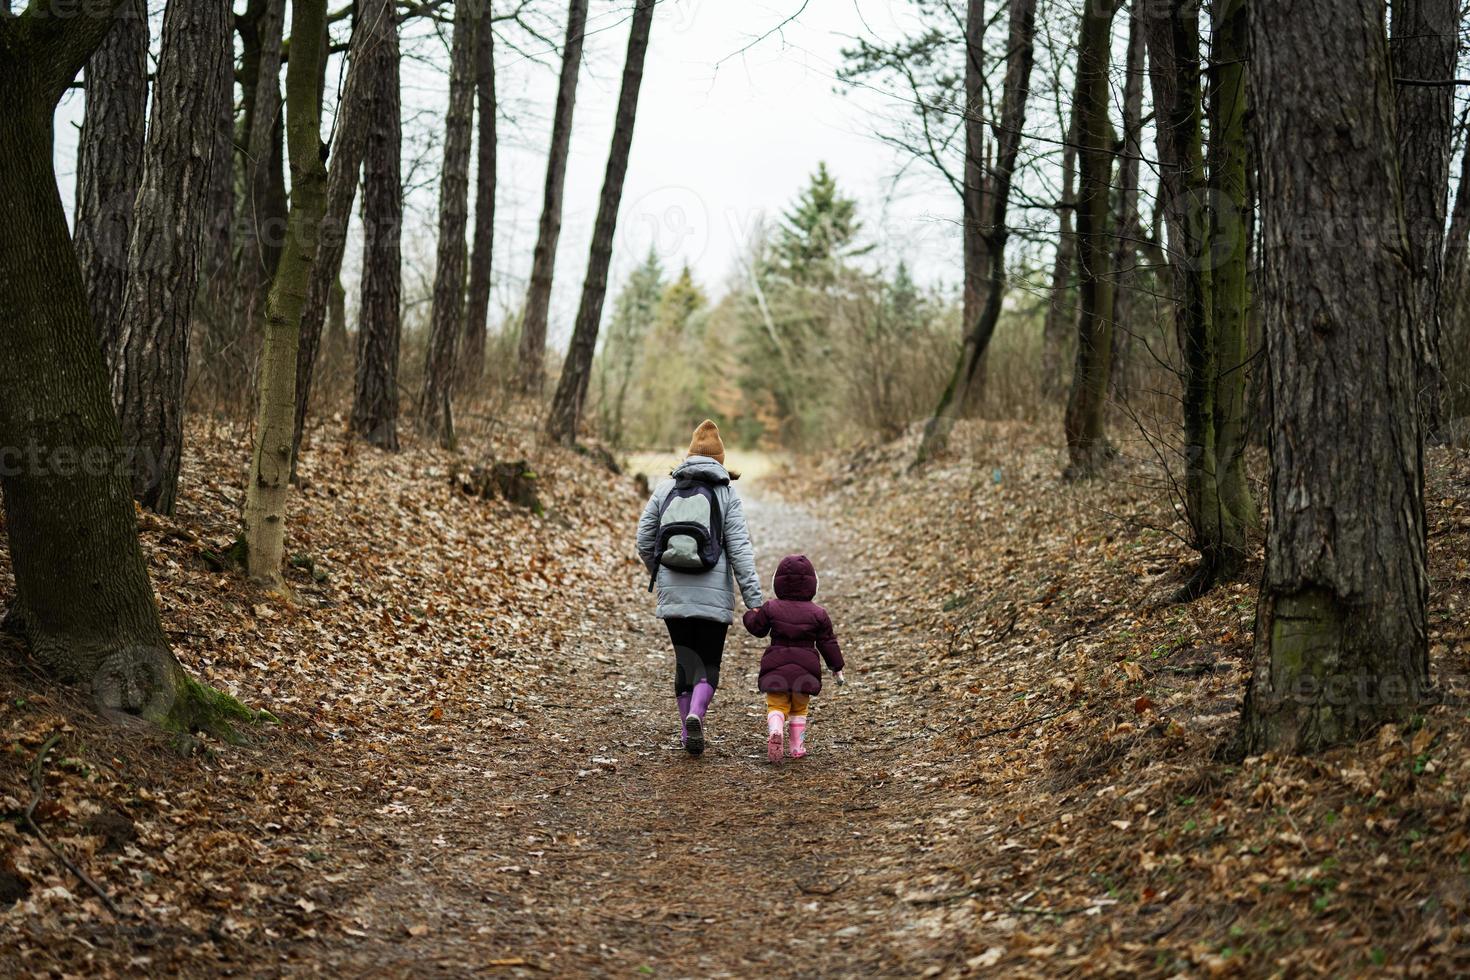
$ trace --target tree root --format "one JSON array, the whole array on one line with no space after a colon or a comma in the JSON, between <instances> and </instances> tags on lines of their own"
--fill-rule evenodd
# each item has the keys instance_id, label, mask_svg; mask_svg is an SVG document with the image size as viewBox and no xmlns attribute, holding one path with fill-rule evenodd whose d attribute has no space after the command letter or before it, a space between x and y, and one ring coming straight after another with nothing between
<instances>
[{"instance_id":1,"label":"tree root","mask_svg":"<svg viewBox=\"0 0 1470 980\"><path fill-rule=\"evenodd\" d=\"M203 684L185 674L178 687L171 708L163 718L157 719L164 728L187 735L201 731L234 745L246 744L247 740L236 727L266 723L279 724L279 719L268 711L252 709L228 694Z\"/></svg>"}]
</instances>

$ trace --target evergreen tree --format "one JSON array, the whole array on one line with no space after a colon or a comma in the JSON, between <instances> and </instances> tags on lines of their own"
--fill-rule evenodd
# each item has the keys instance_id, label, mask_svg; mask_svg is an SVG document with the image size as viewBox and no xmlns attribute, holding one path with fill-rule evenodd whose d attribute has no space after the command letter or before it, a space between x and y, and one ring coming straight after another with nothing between
<instances>
[{"instance_id":1,"label":"evergreen tree","mask_svg":"<svg viewBox=\"0 0 1470 980\"><path fill-rule=\"evenodd\" d=\"M862 226L857 217L857 202L841 193L825 163L821 163L791 210L785 214L773 245L773 258L777 271L794 284L829 285L839 271L843 259L861 254L869 250L854 245Z\"/></svg>"},{"instance_id":2,"label":"evergreen tree","mask_svg":"<svg viewBox=\"0 0 1470 980\"><path fill-rule=\"evenodd\" d=\"M608 327L599 366L599 412L603 432L614 445L622 445L626 432L625 414L630 386L637 371L640 355L664 289L663 270L656 252L651 248L644 262L634 270L614 302L613 315Z\"/></svg>"}]
</instances>

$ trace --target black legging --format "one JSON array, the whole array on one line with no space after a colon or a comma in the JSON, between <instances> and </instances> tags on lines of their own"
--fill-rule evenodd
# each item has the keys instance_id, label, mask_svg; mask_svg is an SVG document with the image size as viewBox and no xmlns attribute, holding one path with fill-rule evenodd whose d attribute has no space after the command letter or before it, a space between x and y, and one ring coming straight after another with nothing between
<instances>
[{"instance_id":1,"label":"black legging","mask_svg":"<svg viewBox=\"0 0 1470 980\"><path fill-rule=\"evenodd\" d=\"M712 688L718 688L722 655L729 624L702 618L669 618L665 620L676 655L675 694L691 693L697 681L706 680Z\"/></svg>"}]
</instances>

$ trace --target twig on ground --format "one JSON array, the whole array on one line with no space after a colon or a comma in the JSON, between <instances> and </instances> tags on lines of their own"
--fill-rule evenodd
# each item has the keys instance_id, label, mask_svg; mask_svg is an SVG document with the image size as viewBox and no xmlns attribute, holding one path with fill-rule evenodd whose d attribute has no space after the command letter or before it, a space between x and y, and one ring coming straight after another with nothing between
<instances>
[{"instance_id":1,"label":"twig on ground","mask_svg":"<svg viewBox=\"0 0 1470 980\"><path fill-rule=\"evenodd\" d=\"M1025 720L1015 725L1004 728L986 731L975 736L972 740L976 741L998 735L1010 733L1059 716L1073 709L1073 704L1064 708Z\"/></svg>"},{"instance_id":2,"label":"twig on ground","mask_svg":"<svg viewBox=\"0 0 1470 980\"><path fill-rule=\"evenodd\" d=\"M39 828L34 819L34 813L42 799L44 791L44 770L45 760L51 750L61 740L61 732L54 732L42 745L33 763L31 777L33 796L24 813L24 822L41 842L60 862L69 871L95 894L116 921L122 918L121 912L104 889L93 879L69 859L61 849Z\"/></svg>"}]
</instances>

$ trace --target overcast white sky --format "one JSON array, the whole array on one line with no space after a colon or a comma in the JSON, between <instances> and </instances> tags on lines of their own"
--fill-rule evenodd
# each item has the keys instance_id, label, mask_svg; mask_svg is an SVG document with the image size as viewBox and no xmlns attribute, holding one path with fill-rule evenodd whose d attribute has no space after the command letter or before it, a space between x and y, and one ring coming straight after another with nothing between
<instances>
[{"instance_id":1,"label":"overcast white sky","mask_svg":"<svg viewBox=\"0 0 1470 980\"><path fill-rule=\"evenodd\" d=\"M893 37L908 5L886 0L811 0L796 20L741 54L742 49L801 9L801 0L661 0L655 18L614 260L613 290L652 244L671 269L686 261L711 294L718 294L736 267L735 257L762 220L775 221L820 161L826 161L844 188L861 202L867 238L878 245L871 261L889 265L904 257L922 282L952 283L959 278L958 203L949 189L923 177L892 186L902 158L872 136L876 117L895 111L894 103L876 91L839 92L835 77L843 47L862 34ZM593 0L575 121L553 312L553 343L566 338L577 301L605 163L627 34L631 0ZM527 277L541 199L556 64L552 53L539 65L502 46L497 58L500 93L508 117L501 124L496 256L497 297L504 308L515 307ZM423 25L405 30L405 51L420 55L404 65L405 159L419 161L405 229L406 297L431 273L447 56L442 41ZM72 94L58 116L56 160L63 201L71 208L81 96ZM152 0L155 50L162 3ZM350 250L344 275L356 276L356 261ZM556 41L561 42L564 11L556 12ZM546 52L544 46L526 41L526 53Z\"/></svg>"}]
</instances>

